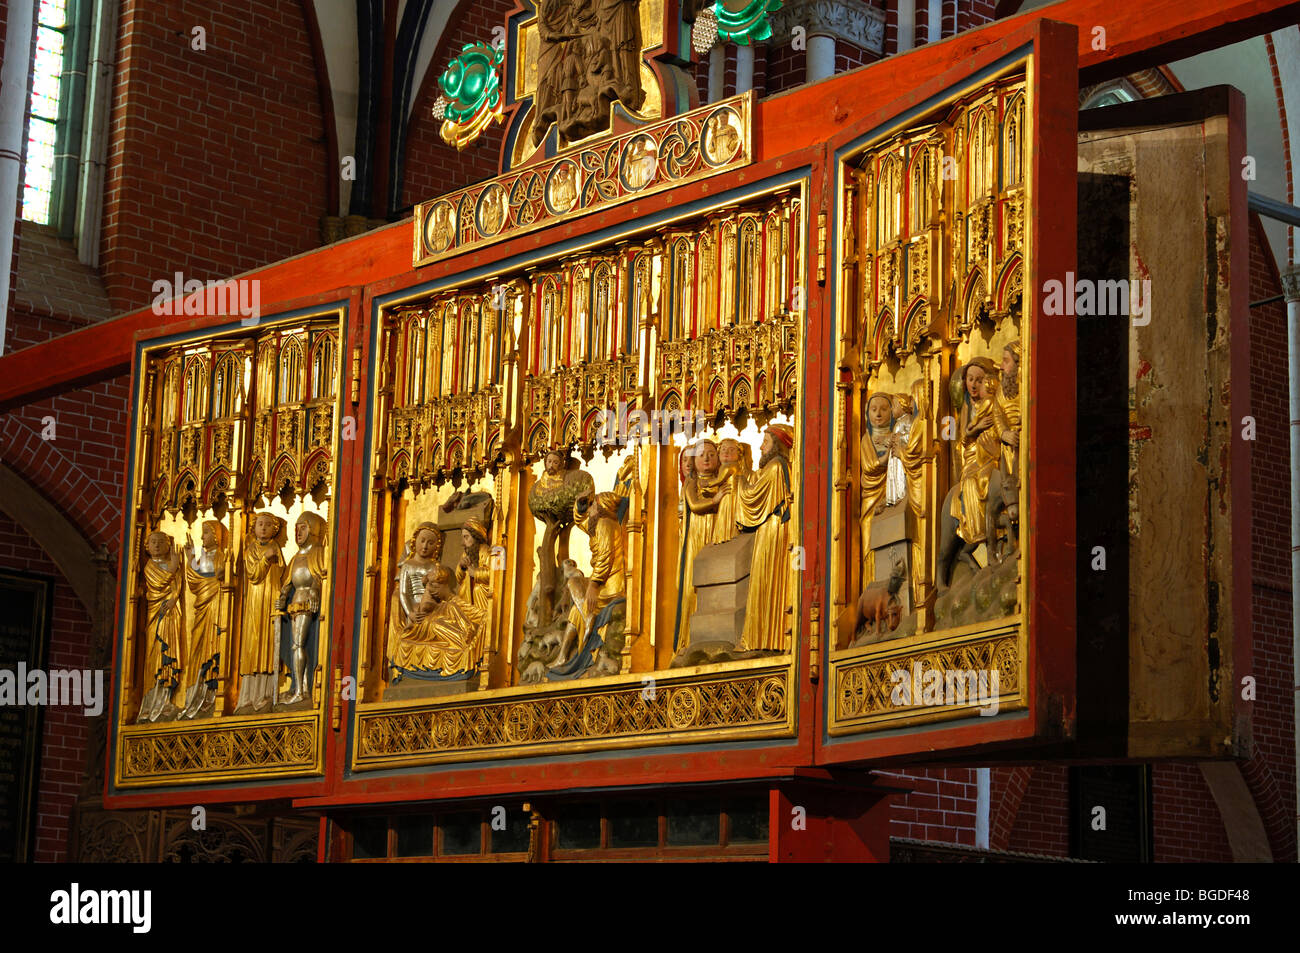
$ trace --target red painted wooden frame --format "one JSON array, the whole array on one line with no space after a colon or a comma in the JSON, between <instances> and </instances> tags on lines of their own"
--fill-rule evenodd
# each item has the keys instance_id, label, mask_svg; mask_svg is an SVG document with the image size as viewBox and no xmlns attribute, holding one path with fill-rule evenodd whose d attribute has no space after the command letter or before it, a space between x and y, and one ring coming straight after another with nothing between
<instances>
[{"instance_id":1,"label":"red painted wooden frame","mask_svg":"<svg viewBox=\"0 0 1300 953\"><path fill-rule=\"evenodd\" d=\"M1038 80L1045 95L1077 85L1074 56L1086 82L1096 82L1249 37L1300 20L1300 3L1271 0L1158 0L1117 6L1110 0L1066 0L757 103L754 167L687 188L720 189L814 158L812 172L807 262L816 262L815 196L832 209L833 179L827 180L829 150L819 149L829 133L899 109L880 103L895 90L915 88L962 69L991 45L1026 35L1043 14L1079 27L1070 51L1056 28L1047 27L1038 35L1061 59L1044 59ZM105 797L107 808L140 807L295 798L301 807L462 796L474 793L662 783L666 774L681 782L788 776L791 766L813 764L813 727L822 725L821 694L808 679L807 614L801 621L799 735L785 746L728 750L691 750L527 765L461 766L431 774L342 783L342 733L328 731L325 780L253 787L216 786ZM414 272L410 271L410 220L246 274L259 280L267 314L348 298L348 349L367 340L373 296L465 270L488 261L486 251L461 255ZM0 358L0 412L129 371L137 339L223 324L226 318L162 318L145 308ZM815 294L810 298L805 398L808 407L829 405L832 355L816 347L827 340L828 306ZM340 458L340 538L356 539L359 509L350 502L364 487L366 465L356 440ZM676 192L565 224L565 234L583 235L673 203ZM1039 659L1041 683L1033 687L1039 700L1071 683L1073 638L1069 653L1051 650ZM925 734L914 734L889 746L866 741L853 758L878 758L925 750ZM351 670L351 637L336 625L331 633L334 665ZM829 505L816 483L805 489L805 531ZM1064 438L1033 428L1049 442L1035 447L1039 464L1061 470L1061 459L1051 452ZM491 249L492 261L535 247L543 237L535 233ZM1039 542L1034 572L1042 574L1071 561ZM810 426L804 440L808 459L827 454L826 434ZM1044 115L1039 134L1063 139L1070 117ZM970 743L996 744L1019 736L970 727ZM352 587L340 586L334 620L352 619ZM1065 248L1038 244L1039 270ZM820 553L810 553L808 580L824 570ZM1048 497L1038 504L1065 517L1066 504ZM803 592L804 606L821 594L809 582ZM1106 45L1094 48L1096 26L1106 28ZM340 572L360 572L355 551ZM1073 370L1073 351L1051 359ZM1040 624L1074 624L1069 617L1040 619ZM1031 394L1031 414L1041 415L1040 395ZM1038 218L1039 240L1055 241ZM1060 198L1074 204L1073 179ZM1048 601L1060 613L1064 596ZM1064 230L1073 243L1072 214ZM1051 187L1038 168L1040 189ZM333 290L320 292L323 275Z\"/></svg>"},{"instance_id":2,"label":"red painted wooden frame","mask_svg":"<svg viewBox=\"0 0 1300 953\"><path fill-rule=\"evenodd\" d=\"M1072 319L1042 315L1040 288L1046 280L1076 268L1077 112L1076 29L1068 24L1042 20L989 44L964 63L932 79L836 135L828 142L828 164L839 150L913 109L969 89L974 78L1024 50L1032 55L1027 75L1034 136L1028 184L1030 211L1026 224L1029 264L1024 280L1022 336L1029 339L1031 377L1026 383L1029 430L1029 557L1022 571L1026 574L1028 601L1023 613L1028 628L1028 658L1023 660L1028 709L992 720L978 715L930 726L870 731L833 738L819 736L817 764L845 764L1000 743L1056 740L1072 733L1075 702L1075 489L1076 329ZM819 705L830 706L833 684L819 694ZM826 724L829 708L823 707L821 721Z\"/></svg>"}]
</instances>

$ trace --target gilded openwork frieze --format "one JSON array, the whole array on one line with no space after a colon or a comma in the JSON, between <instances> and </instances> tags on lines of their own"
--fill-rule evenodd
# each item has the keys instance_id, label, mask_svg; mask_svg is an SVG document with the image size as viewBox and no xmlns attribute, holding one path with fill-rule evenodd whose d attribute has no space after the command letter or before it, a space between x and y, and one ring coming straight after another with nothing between
<instances>
[{"instance_id":1,"label":"gilded openwork frieze","mask_svg":"<svg viewBox=\"0 0 1300 953\"><path fill-rule=\"evenodd\" d=\"M200 730L190 727L169 726L166 730L141 731L136 725L124 730L119 747L118 780L122 785L186 783L203 780L226 780L236 776L251 779L318 772L321 767L319 717L313 715L264 718L254 723L230 724L224 721Z\"/></svg>"},{"instance_id":2,"label":"gilded openwork frieze","mask_svg":"<svg viewBox=\"0 0 1300 953\"><path fill-rule=\"evenodd\" d=\"M555 257L491 282L419 296L383 311L375 392L376 430L367 531L357 690L375 732L392 731L388 710L408 713L410 701L537 687L514 708L543 726L573 703L551 701L585 680L643 674L652 683L668 672L718 662L748 667L765 660L788 667L797 634L798 520L800 441L794 422L801 380L803 200L799 190L787 187L735 208L718 209L632 237L619 245ZM430 703L438 732L469 732L445 751L471 757L486 726L504 710L469 699ZM588 722L606 709L615 736L690 728L688 723L646 721L615 694L581 711ZM725 701L700 726L744 729L754 721L746 703ZM552 736L502 735L501 745L580 739L586 735L561 732Z\"/></svg>"},{"instance_id":3,"label":"gilded openwork frieze","mask_svg":"<svg viewBox=\"0 0 1300 953\"><path fill-rule=\"evenodd\" d=\"M838 353L839 368L832 559L835 642L831 660L875 658L876 646L906 644L918 650L941 642L953 632L991 631L1020 616L1025 604L1026 492L1028 435L1024 399L1033 360L1022 337L1023 278L1031 250L1025 246L1027 106L1023 75L973 89L917 124L850 153L841 169L842 232ZM867 727L892 723L900 715L883 661L836 668L836 723ZM950 717L952 712L941 702L928 717ZM1024 638L1018 625L1007 638ZM934 664L964 661L944 656Z\"/></svg>"},{"instance_id":4,"label":"gilded openwork frieze","mask_svg":"<svg viewBox=\"0 0 1300 953\"><path fill-rule=\"evenodd\" d=\"M1016 626L1004 626L992 634L960 637L919 649L911 645L882 647L871 654L832 661L830 676L832 706L828 726L830 735L851 733L865 726L896 727L936 717L962 717L977 711L987 715L1023 706L1025 686L1019 634Z\"/></svg>"},{"instance_id":5,"label":"gilded openwork frieze","mask_svg":"<svg viewBox=\"0 0 1300 953\"><path fill-rule=\"evenodd\" d=\"M729 674L666 676L648 692L643 679L540 697L535 694L503 693L490 700L432 704L372 713L363 708L359 720L359 747L354 766L361 770L393 767L416 760L421 763L514 756L544 751L604 748L709 738L726 729L727 736L763 737L786 733L793 725L789 665L778 665Z\"/></svg>"},{"instance_id":6,"label":"gilded openwork frieze","mask_svg":"<svg viewBox=\"0 0 1300 953\"><path fill-rule=\"evenodd\" d=\"M131 786L159 774L251 776L269 766L295 772L319 770L319 731L333 572L332 498L336 471L341 317L335 312L142 349L138 369L132 492L121 635L118 720L121 742L117 783ZM266 717L268 725L285 725L286 712L306 713L283 738L254 721L230 726L233 716Z\"/></svg>"},{"instance_id":7,"label":"gilded openwork frieze","mask_svg":"<svg viewBox=\"0 0 1300 953\"><path fill-rule=\"evenodd\" d=\"M752 94L744 94L620 135L598 139L562 154L416 206L413 261L417 267L600 209L613 207L628 201L746 165L752 161Z\"/></svg>"}]
</instances>

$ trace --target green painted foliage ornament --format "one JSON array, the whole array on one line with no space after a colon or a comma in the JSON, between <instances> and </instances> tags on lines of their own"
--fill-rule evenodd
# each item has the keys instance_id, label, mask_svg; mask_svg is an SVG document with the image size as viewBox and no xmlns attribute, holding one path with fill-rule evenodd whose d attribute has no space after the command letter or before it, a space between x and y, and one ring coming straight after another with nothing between
<instances>
[{"instance_id":1,"label":"green painted foliage ornament","mask_svg":"<svg viewBox=\"0 0 1300 953\"><path fill-rule=\"evenodd\" d=\"M772 29L768 15L782 8L782 0L716 0L713 7L718 26L718 36L722 41L743 45L766 41L772 37Z\"/></svg>"},{"instance_id":2,"label":"green painted foliage ornament","mask_svg":"<svg viewBox=\"0 0 1300 953\"><path fill-rule=\"evenodd\" d=\"M442 135L444 140L461 148L473 141L484 131L493 119L500 121L502 109L499 69L505 51L486 43L479 42L466 45L459 57L454 58L438 80L445 102Z\"/></svg>"}]
</instances>

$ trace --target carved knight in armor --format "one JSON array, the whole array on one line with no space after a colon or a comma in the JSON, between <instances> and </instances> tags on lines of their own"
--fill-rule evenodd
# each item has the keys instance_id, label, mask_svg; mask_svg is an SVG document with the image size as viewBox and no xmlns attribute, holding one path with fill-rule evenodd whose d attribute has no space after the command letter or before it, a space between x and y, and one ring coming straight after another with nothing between
<instances>
[{"instance_id":1,"label":"carved knight in armor","mask_svg":"<svg viewBox=\"0 0 1300 953\"><path fill-rule=\"evenodd\" d=\"M290 674L291 682L285 704L294 704L310 699L317 653L324 582L328 574L328 554L326 546L326 521L316 513L304 512L295 523L295 538L299 549L286 568L286 577L275 608L281 619L281 657Z\"/></svg>"}]
</instances>

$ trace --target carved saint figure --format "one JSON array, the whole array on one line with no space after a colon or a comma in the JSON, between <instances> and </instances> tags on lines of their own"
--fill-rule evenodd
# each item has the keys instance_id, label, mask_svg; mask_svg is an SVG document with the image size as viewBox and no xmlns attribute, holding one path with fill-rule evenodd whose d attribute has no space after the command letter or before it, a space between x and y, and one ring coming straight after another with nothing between
<instances>
[{"instance_id":1,"label":"carved saint figure","mask_svg":"<svg viewBox=\"0 0 1300 953\"><path fill-rule=\"evenodd\" d=\"M395 652L396 640L411 624L417 609L424 597L426 574L439 564L443 546L443 535L432 522L423 522L416 526L405 547L403 556L398 564L389 615L389 631L388 654L391 660Z\"/></svg>"},{"instance_id":2,"label":"carved saint figure","mask_svg":"<svg viewBox=\"0 0 1300 953\"><path fill-rule=\"evenodd\" d=\"M482 634L485 618L482 613L455 594L455 572L444 566L436 564L424 574L421 584L421 596L411 615L409 624L397 635L390 653L390 663L399 673L412 675L433 674L446 676L475 671L479 666L483 650Z\"/></svg>"},{"instance_id":3,"label":"carved saint figure","mask_svg":"<svg viewBox=\"0 0 1300 953\"><path fill-rule=\"evenodd\" d=\"M749 479L753 468L751 447L740 440L728 437L718 441L719 466L717 474L717 510L714 517L711 543L726 543L736 535L737 494L740 487Z\"/></svg>"},{"instance_id":4,"label":"carved saint figure","mask_svg":"<svg viewBox=\"0 0 1300 953\"><path fill-rule=\"evenodd\" d=\"M452 207L446 202L434 206L432 221L427 233L430 237L430 247L436 252L443 251L450 246L454 238L454 233L452 217Z\"/></svg>"},{"instance_id":5,"label":"carved saint figure","mask_svg":"<svg viewBox=\"0 0 1300 953\"><path fill-rule=\"evenodd\" d=\"M786 636L788 591L790 572L790 507L791 499L790 460L794 439L793 428L782 424L770 424L766 429L760 449L759 469L740 489L737 500L737 522L741 531L755 533L755 538L745 618L740 648L758 651L785 651L788 647Z\"/></svg>"},{"instance_id":6,"label":"carved saint figure","mask_svg":"<svg viewBox=\"0 0 1300 953\"><path fill-rule=\"evenodd\" d=\"M228 535L225 527L218 520L206 520L202 525L202 549L196 555L192 542L187 540L185 548L185 580L193 599L193 614L189 622L189 641L185 652L189 662L186 680L187 686L181 717L191 719L210 712L215 703L219 657L220 619L220 597L222 584L226 582Z\"/></svg>"},{"instance_id":7,"label":"carved saint figure","mask_svg":"<svg viewBox=\"0 0 1300 953\"><path fill-rule=\"evenodd\" d=\"M630 143L627 150L625 162L624 177L627 187L635 192L646 187L654 177L657 166L656 145L649 136L639 136Z\"/></svg>"},{"instance_id":8,"label":"carved saint figure","mask_svg":"<svg viewBox=\"0 0 1300 953\"><path fill-rule=\"evenodd\" d=\"M706 146L709 160L716 164L721 164L732 159L740 145L739 132L731 121L731 111L727 109L716 111L706 122Z\"/></svg>"},{"instance_id":9,"label":"carved saint figure","mask_svg":"<svg viewBox=\"0 0 1300 953\"><path fill-rule=\"evenodd\" d=\"M1003 560L1008 554L1018 551L1017 528L1019 524L1019 448L1021 421L1019 390L1019 369L1022 347L1018 340L1005 346L1002 354L1000 385L994 398L993 423L1001 444L999 462L991 471L987 494L986 533L990 559Z\"/></svg>"},{"instance_id":10,"label":"carved saint figure","mask_svg":"<svg viewBox=\"0 0 1300 953\"><path fill-rule=\"evenodd\" d=\"M693 579L694 562L702 547L714 541L716 518L719 502L719 493L725 482L718 479L720 462L717 445L709 439L701 439L682 452L682 532L678 571L677 646L689 645L690 619L696 608L696 594Z\"/></svg>"},{"instance_id":11,"label":"carved saint figure","mask_svg":"<svg viewBox=\"0 0 1300 953\"><path fill-rule=\"evenodd\" d=\"M177 713L171 700L179 684L184 665L183 644L182 574L179 556L170 537L159 531L150 534L145 541L147 559L143 568L143 583L146 608L144 682L146 686L138 717L140 722L157 721L172 717Z\"/></svg>"},{"instance_id":12,"label":"carved saint figure","mask_svg":"<svg viewBox=\"0 0 1300 953\"><path fill-rule=\"evenodd\" d=\"M507 213L505 192L499 185L491 185L484 193L479 215L479 224L484 235L489 237L498 233L505 221Z\"/></svg>"},{"instance_id":13,"label":"carved saint figure","mask_svg":"<svg viewBox=\"0 0 1300 953\"><path fill-rule=\"evenodd\" d=\"M976 357L960 369L958 378L961 388L961 404L959 437L954 453L957 475L941 509L942 526L938 564L938 583L941 590L950 585L954 559L959 559L975 570L980 569L973 554L986 535L987 502L989 478L1001 455L999 434L994 425L994 395L996 391L996 365L988 357Z\"/></svg>"},{"instance_id":14,"label":"carved saint figure","mask_svg":"<svg viewBox=\"0 0 1300 953\"><path fill-rule=\"evenodd\" d=\"M589 474L578 467L576 461L563 450L551 448L543 458L544 472L529 490L528 503L530 511L545 527L537 550L538 576L534 590L536 626L542 628L551 624L560 595L559 567L568 556L569 535L574 523L574 504L581 496L594 492L594 482Z\"/></svg>"},{"instance_id":15,"label":"carved saint figure","mask_svg":"<svg viewBox=\"0 0 1300 953\"><path fill-rule=\"evenodd\" d=\"M471 517L463 524L462 531L463 550L459 564L456 570L457 596L482 618L485 629L489 626L492 603L492 557L487 526L479 519Z\"/></svg>"},{"instance_id":16,"label":"carved saint figure","mask_svg":"<svg viewBox=\"0 0 1300 953\"><path fill-rule=\"evenodd\" d=\"M259 512L255 516L243 550L243 583L239 666L240 686L235 713L267 711L276 702L279 674L279 631L275 608L282 584L284 569L282 552L285 528L280 518L268 512Z\"/></svg>"},{"instance_id":17,"label":"carved saint figure","mask_svg":"<svg viewBox=\"0 0 1300 953\"><path fill-rule=\"evenodd\" d=\"M316 513L304 512L295 523L295 540L299 549L286 568L286 577L275 608L281 616L281 659L290 672L291 682L286 704L294 704L310 697L316 659L324 581L328 574L328 554L326 546L326 521Z\"/></svg>"},{"instance_id":18,"label":"carved saint figure","mask_svg":"<svg viewBox=\"0 0 1300 953\"><path fill-rule=\"evenodd\" d=\"M625 529L622 523L626 510L626 497L611 491L581 498L575 508L578 524L590 537L591 571L580 600L575 599L558 656L550 677L566 677L587 672L594 658L596 670L590 674L614 674L620 670L626 582ZM582 581L575 564L566 573L571 585Z\"/></svg>"},{"instance_id":19,"label":"carved saint figure","mask_svg":"<svg viewBox=\"0 0 1300 953\"><path fill-rule=\"evenodd\" d=\"M923 412L925 381L916 381L910 395L876 392L867 397L866 428L860 443L862 494L861 527L864 553L864 579L874 579L874 553L871 549L871 527L875 517L886 507L906 503L918 517L924 509L924 485L921 468L928 458L924 446L924 428L914 425Z\"/></svg>"}]
</instances>

